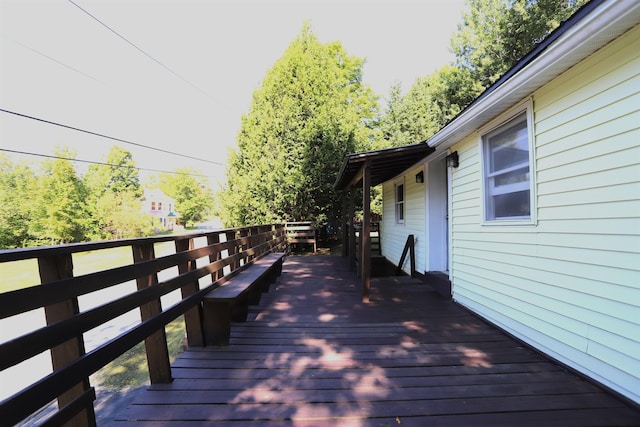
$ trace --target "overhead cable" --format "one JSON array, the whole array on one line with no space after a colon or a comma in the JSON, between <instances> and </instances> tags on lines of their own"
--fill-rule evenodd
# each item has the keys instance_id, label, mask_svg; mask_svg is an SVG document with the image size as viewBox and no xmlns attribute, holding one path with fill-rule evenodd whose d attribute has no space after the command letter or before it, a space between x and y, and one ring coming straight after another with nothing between
<instances>
[{"instance_id":1,"label":"overhead cable","mask_svg":"<svg viewBox=\"0 0 640 427\"><path fill-rule=\"evenodd\" d=\"M7 39L23 48L41 56L55 63L73 71L99 83L105 84L94 77L84 72L69 65L62 61L48 55L35 49L20 42L7 37Z\"/></svg>"},{"instance_id":2,"label":"overhead cable","mask_svg":"<svg viewBox=\"0 0 640 427\"><path fill-rule=\"evenodd\" d=\"M211 178L212 176L184 172L160 170L123 165L101 162L78 159L54 155L49 155L8 149L0 148L0 151L17 154L34 156L47 158L61 160L65 160L75 162L99 165L112 167L132 169L140 171L175 174L178 175L184 175L198 177Z\"/></svg>"},{"instance_id":3,"label":"overhead cable","mask_svg":"<svg viewBox=\"0 0 640 427\"><path fill-rule=\"evenodd\" d=\"M197 157L187 155L141 144L115 137L71 126L47 120L1 108L0 107L0 112L2 112L29 119L53 125L72 130L96 136L139 147L151 150L182 157L220 166L224 166L224 163L207 160Z\"/></svg>"},{"instance_id":4,"label":"overhead cable","mask_svg":"<svg viewBox=\"0 0 640 427\"><path fill-rule=\"evenodd\" d=\"M166 70L204 95L212 101L217 101L206 92L190 81L180 75L154 57L109 26L108 25L72 0L67 0L72 4L101 25L148 58Z\"/></svg>"}]
</instances>

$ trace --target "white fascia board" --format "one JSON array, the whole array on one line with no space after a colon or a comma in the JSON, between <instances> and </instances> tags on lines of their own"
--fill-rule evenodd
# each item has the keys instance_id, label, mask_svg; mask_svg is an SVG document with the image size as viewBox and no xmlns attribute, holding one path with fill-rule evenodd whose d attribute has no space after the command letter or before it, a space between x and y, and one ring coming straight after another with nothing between
<instances>
[{"instance_id":1,"label":"white fascia board","mask_svg":"<svg viewBox=\"0 0 640 427\"><path fill-rule=\"evenodd\" d=\"M447 149L471 134L488 122L492 120L529 96L536 90L627 31L640 23L640 2L636 0L611 0L604 3L570 28L536 58L521 70L478 102L462 112L459 116L426 142L431 148Z\"/></svg>"}]
</instances>

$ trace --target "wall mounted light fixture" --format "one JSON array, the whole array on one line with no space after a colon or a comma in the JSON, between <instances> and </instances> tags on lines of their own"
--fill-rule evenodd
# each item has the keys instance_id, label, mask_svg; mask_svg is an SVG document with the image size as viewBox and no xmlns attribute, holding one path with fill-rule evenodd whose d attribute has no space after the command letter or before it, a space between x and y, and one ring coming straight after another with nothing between
<instances>
[{"instance_id":1,"label":"wall mounted light fixture","mask_svg":"<svg viewBox=\"0 0 640 427\"><path fill-rule=\"evenodd\" d=\"M457 151L454 151L446 157L446 163L447 167L451 167L456 168L459 166L459 157Z\"/></svg>"},{"instance_id":2,"label":"wall mounted light fixture","mask_svg":"<svg viewBox=\"0 0 640 427\"><path fill-rule=\"evenodd\" d=\"M415 176L416 183L424 183L424 173L423 171L419 171Z\"/></svg>"}]
</instances>

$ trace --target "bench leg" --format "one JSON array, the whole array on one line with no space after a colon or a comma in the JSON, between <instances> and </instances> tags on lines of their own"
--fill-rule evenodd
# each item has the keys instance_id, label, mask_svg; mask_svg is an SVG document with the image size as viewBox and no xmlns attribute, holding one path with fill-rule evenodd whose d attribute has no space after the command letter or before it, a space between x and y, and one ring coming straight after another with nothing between
<instances>
[{"instance_id":1,"label":"bench leg","mask_svg":"<svg viewBox=\"0 0 640 427\"><path fill-rule=\"evenodd\" d=\"M206 345L228 346L230 339L231 317L231 303L228 301L203 302L203 316L205 341Z\"/></svg>"},{"instance_id":2,"label":"bench leg","mask_svg":"<svg viewBox=\"0 0 640 427\"><path fill-rule=\"evenodd\" d=\"M254 283L250 288L248 292L248 305L259 305L260 300L261 298L262 290L264 282L268 282L268 277L261 279L258 283Z\"/></svg>"},{"instance_id":3,"label":"bench leg","mask_svg":"<svg viewBox=\"0 0 640 427\"><path fill-rule=\"evenodd\" d=\"M231 315L230 319L235 322L246 322L248 316L249 308L249 300L247 295L245 295L240 298L235 300L231 308Z\"/></svg>"}]
</instances>

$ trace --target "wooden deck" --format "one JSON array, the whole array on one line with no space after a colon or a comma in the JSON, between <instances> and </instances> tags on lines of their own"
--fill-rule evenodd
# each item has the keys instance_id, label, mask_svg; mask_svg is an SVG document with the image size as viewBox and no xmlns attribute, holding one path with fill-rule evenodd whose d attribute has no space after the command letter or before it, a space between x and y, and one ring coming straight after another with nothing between
<instances>
[{"instance_id":1,"label":"wooden deck","mask_svg":"<svg viewBox=\"0 0 640 427\"><path fill-rule=\"evenodd\" d=\"M360 303L360 288L354 273L348 272L342 257L287 257L281 279L253 310L247 323L232 325L231 345L226 348L191 348L172 365L174 383L152 386L116 418L114 425L159 426L197 425L234 426L435 426L446 425L537 426L640 425L640 411L591 383L571 373L489 325L456 304L442 298L427 285L408 282L373 279L370 303Z\"/></svg>"}]
</instances>

